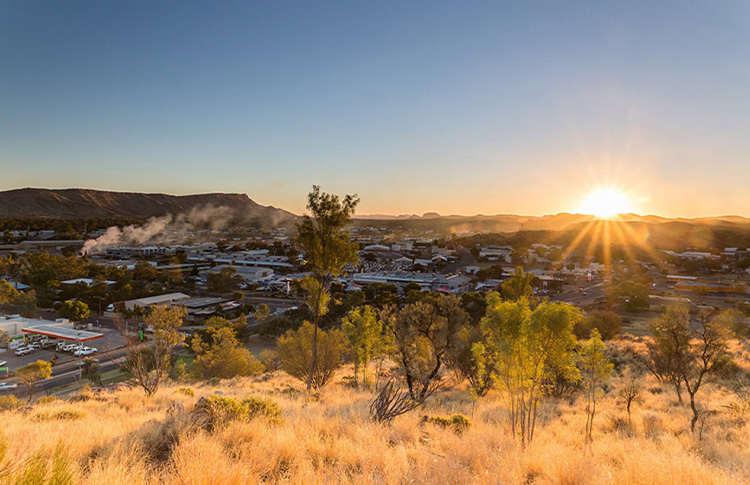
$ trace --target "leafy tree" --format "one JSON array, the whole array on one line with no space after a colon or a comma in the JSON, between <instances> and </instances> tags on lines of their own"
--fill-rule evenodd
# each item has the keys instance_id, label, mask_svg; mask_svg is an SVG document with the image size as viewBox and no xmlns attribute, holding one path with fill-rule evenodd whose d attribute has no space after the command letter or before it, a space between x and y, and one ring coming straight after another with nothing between
<instances>
[{"instance_id":1,"label":"leafy tree","mask_svg":"<svg viewBox=\"0 0 750 485\"><path fill-rule=\"evenodd\" d=\"M460 295L461 307L468 313L473 324L477 325L486 312L487 303L483 294L474 292L467 292Z\"/></svg>"},{"instance_id":2,"label":"leafy tree","mask_svg":"<svg viewBox=\"0 0 750 485\"><path fill-rule=\"evenodd\" d=\"M193 339L191 347L196 354L193 370L197 378L230 378L238 376L247 376L262 373L263 365L246 349L242 347L237 339L233 330L227 326L210 328L212 336L212 343L204 342L200 336Z\"/></svg>"},{"instance_id":3,"label":"leafy tree","mask_svg":"<svg viewBox=\"0 0 750 485\"><path fill-rule=\"evenodd\" d=\"M633 403L641 402L642 387L639 381L629 373L623 376L623 382L618 391L618 396L625 402L629 423L631 420L631 407Z\"/></svg>"},{"instance_id":4,"label":"leafy tree","mask_svg":"<svg viewBox=\"0 0 750 485\"><path fill-rule=\"evenodd\" d=\"M270 314L270 309L267 304L263 303L256 307L252 315L258 322L263 323L269 318Z\"/></svg>"},{"instance_id":5,"label":"leafy tree","mask_svg":"<svg viewBox=\"0 0 750 485\"><path fill-rule=\"evenodd\" d=\"M500 289L501 294L506 300L517 301L526 298L530 298L533 294L533 289L531 283L534 277L534 273L525 273L521 267L516 267L515 271L512 277L503 282Z\"/></svg>"},{"instance_id":6,"label":"leafy tree","mask_svg":"<svg viewBox=\"0 0 750 485\"><path fill-rule=\"evenodd\" d=\"M663 315L650 324L653 340L649 345L651 354L669 362L678 379L683 383L690 399L690 404L693 415L691 422L691 431L695 431L695 426L699 418L699 410L696 404L696 396L705 380L730 362L730 356L728 352L728 342L731 335L731 329L727 324L727 320L719 315L712 317L705 313L700 314L696 323L692 324L689 312L685 307L670 307Z\"/></svg>"},{"instance_id":7,"label":"leafy tree","mask_svg":"<svg viewBox=\"0 0 750 485\"><path fill-rule=\"evenodd\" d=\"M207 275L207 287L209 291L222 293L235 290L241 281L241 277L236 274L236 270L231 267L224 267L218 272L212 272Z\"/></svg>"},{"instance_id":8,"label":"leafy tree","mask_svg":"<svg viewBox=\"0 0 750 485\"><path fill-rule=\"evenodd\" d=\"M153 282L158 278L158 271L153 265L148 262L144 260L139 260L135 265L133 272L133 277L135 280Z\"/></svg>"},{"instance_id":9,"label":"leafy tree","mask_svg":"<svg viewBox=\"0 0 750 485\"><path fill-rule=\"evenodd\" d=\"M312 273L311 279L317 284L308 284L306 288L308 292L308 305L311 311L313 328L310 367L307 373L307 390L312 389L318 365L318 331L320 318L325 312L327 300L325 288L334 278L342 273L347 264L355 264L357 260L357 245L349 240L348 235L343 230L350 222L359 200L356 196L346 195L343 200L334 194L321 193L319 186L313 186L313 190L309 193L307 207L311 214L303 216L302 222L297 225L297 241L305 251L305 257Z\"/></svg>"},{"instance_id":10,"label":"leafy tree","mask_svg":"<svg viewBox=\"0 0 750 485\"><path fill-rule=\"evenodd\" d=\"M19 384L28 388L29 395L28 402L31 402L36 384L42 380L50 377L52 372L52 363L47 361L38 360L34 362L21 367L16 370L16 374Z\"/></svg>"},{"instance_id":11,"label":"leafy tree","mask_svg":"<svg viewBox=\"0 0 750 485\"><path fill-rule=\"evenodd\" d=\"M626 299L626 311L635 312L648 310L649 306L648 299L648 289L647 285L629 280L627 280L620 283L615 290L615 295Z\"/></svg>"},{"instance_id":12,"label":"leafy tree","mask_svg":"<svg viewBox=\"0 0 750 485\"><path fill-rule=\"evenodd\" d=\"M358 386L360 369L362 373L362 381L366 386L368 381L367 374L368 364L373 357L385 353L389 347L389 341L376 312L371 306L368 305L351 310L343 319L342 330L348 339L354 363L354 385Z\"/></svg>"},{"instance_id":13,"label":"leafy tree","mask_svg":"<svg viewBox=\"0 0 750 485\"><path fill-rule=\"evenodd\" d=\"M274 350L267 349L260 352L260 356L262 364L266 373L273 374L281 368L281 362L279 358L278 353Z\"/></svg>"},{"instance_id":14,"label":"leafy tree","mask_svg":"<svg viewBox=\"0 0 750 485\"><path fill-rule=\"evenodd\" d=\"M58 311L59 316L62 318L66 318L74 322L78 322L84 320L90 316L90 310L87 304L81 301L73 300L73 301L65 301Z\"/></svg>"},{"instance_id":15,"label":"leafy tree","mask_svg":"<svg viewBox=\"0 0 750 485\"><path fill-rule=\"evenodd\" d=\"M449 366L456 370L459 376L469 381L469 388L472 398L477 399L482 397L493 387L495 372L494 362L486 359L486 349L483 343L483 336L481 330L476 327L466 326L460 330L457 338L449 351Z\"/></svg>"},{"instance_id":16,"label":"leafy tree","mask_svg":"<svg viewBox=\"0 0 750 485\"><path fill-rule=\"evenodd\" d=\"M245 296L245 294L241 291L236 291L232 293L232 297L234 300L242 302L244 300Z\"/></svg>"},{"instance_id":17,"label":"leafy tree","mask_svg":"<svg viewBox=\"0 0 750 485\"><path fill-rule=\"evenodd\" d=\"M3 329L0 329L0 348L5 348L11 340L10 334L9 334L7 330Z\"/></svg>"},{"instance_id":18,"label":"leafy tree","mask_svg":"<svg viewBox=\"0 0 750 485\"><path fill-rule=\"evenodd\" d=\"M418 284L414 282L409 283L403 287L403 293L407 295L410 291L414 291L418 292L422 291L422 287Z\"/></svg>"},{"instance_id":19,"label":"leafy tree","mask_svg":"<svg viewBox=\"0 0 750 485\"><path fill-rule=\"evenodd\" d=\"M496 381L507 393L511 427L514 436L520 436L522 445L530 443L533 439L539 400L546 392L545 383L562 371L570 381L578 378L573 349L576 341L572 331L574 324L582 318L580 311L576 308L563 303L544 302L532 310L526 298L515 301L503 301L497 293L490 293L487 298L488 302L487 312L480 325L484 338L484 365L494 365L496 369L494 373Z\"/></svg>"},{"instance_id":20,"label":"leafy tree","mask_svg":"<svg viewBox=\"0 0 750 485\"><path fill-rule=\"evenodd\" d=\"M594 310L587 313L586 317L576 324L574 328L574 332L579 339L585 339L590 337L591 333L594 329L598 331L602 340L609 340L616 337L620 333L622 325L622 318L617 314L608 310Z\"/></svg>"},{"instance_id":21,"label":"leafy tree","mask_svg":"<svg viewBox=\"0 0 750 485\"><path fill-rule=\"evenodd\" d=\"M746 319L742 312L736 308L729 308L722 312L718 318L721 318L723 326L729 328L736 337L740 339L747 338L750 330L746 321Z\"/></svg>"},{"instance_id":22,"label":"leafy tree","mask_svg":"<svg viewBox=\"0 0 750 485\"><path fill-rule=\"evenodd\" d=\"M613 369L613 365L606 357L604 353L605 347L597 329L595 328L591 330L591 336L582 346L579 359L579 367L587 401L586 439L589 443L592 439L593 422L596 412L596 398L602 384L608 379L611 374Z\"/></svg>"},{"instance_id":23,"label":"leafy tree","mask_svg":"<svg viewBox=\"0 0 750 485\"><path fill-rule=\"evenodd\" d=\"M86 358L83 363L82 376L87 379L94 384L98 386L102 386L101 373L101 366L99 362L93 359Z\"/></svg>"},{"instance_id":24,"label":"leafy tree","mask_svg":"<svg viewBox=\"0 0 750 485\"><path fill-rule=\"evenodd\" d=\"M34 289L20 292L14 303L17 308L20 315L27 318L35 318L37 315L37 295Z\"/></svg>"},{"instance_id":25,"label":"leafy tree","mask_svg":"<svg viewBox=\"0 0 750 485\"><path fill-rule=\"evenodd\" d=\"M185 315L183 307L154 306L146 318L146 324L153 328L153 342L148 346L137 337L129 336L126 357L126 368L134 377L138 385L142 387L147 396L152 396L158 389L160 384L169 371L173 349L184 339L178 330L183 323Z\"/></svg>"},{"instance_id":26,"label":"leafy tree","mask_svg":"<svg viewBox=\"0 0 750 485\"><path fill-rule=\"evenodd\" d=\"M313 324L306 322L297 330L290 330L278 339L277 353L281 362L282 369L290 375L305 382L311 383L313 389L323 388L330 380L341 365L342 355L346 348L346 341L342 331L336 330L324 331L320 329L317 333L317 358L313 362L313 344L316 333Z\"/></svg>"},{"instance_id":27,"label":"leafy tree","mask_svg":"<svg viewBox=\"0 0 750 485\"><path fill-rule=\"evenodd\" d=\"M438 294L431 298L405 305L401 308L390 307L383 312L383 321L393 334L395 359L402 367L411 399L417 403L422 403L439 388L440 384L438 373L448 357L447 353L452 346L460 330L468 321L468 315L460 306L458 299L452 295Z\"/></svg>"},{"instance_id":28,"label":"leafy tree","mask_svg":"<svg viewBox=\"0 0 750 485\"><path fill-rule=\"evenodd\" d=\"M365 303L366 299L363 291L357 290L353 290L346 293L346 296L344 302L344 307L348 309L352 309Z\"/></svg>"},{"instance_id":29,"label":"leafy tree","mask_svg":"<svg viewBox=\"0 0 750 485\"><path fill-rule=\"evenodd\" d=\"M0 279L0 309L4 310L7 305L15 301L18 297L18 292L9 282L4 279Z\"/></svg>"},{"instance_id":30,"label":"leafy tree","mask_svg":"<svg viewBox=\"0 0 750 485\"><path fill-rule=\"evenodd\" d=\"M300 327L302 322L298 320L285 315L278 315L268 320L257 328L259 335L266 337L279 337L289 330L295 330Z\"/></svg>"}]
</instances>

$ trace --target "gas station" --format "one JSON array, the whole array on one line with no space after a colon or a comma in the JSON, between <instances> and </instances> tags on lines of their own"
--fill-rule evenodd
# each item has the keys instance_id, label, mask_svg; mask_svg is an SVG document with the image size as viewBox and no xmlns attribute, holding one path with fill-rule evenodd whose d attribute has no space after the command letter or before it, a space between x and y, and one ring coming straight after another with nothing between
<instances>
[{"instance_id":1,"label":"gas station","mask_svg":"<svg viewBox=\"0 0 750 485\"><path fill-rule=\"evenodd\" d=\"M28 327L21 329L24 334L28 334L44 336L51 338L81 343L103 337L105 334L75 329L64 326L64 324L45 324L41 325Z\"/></svg>"}]
</instances>

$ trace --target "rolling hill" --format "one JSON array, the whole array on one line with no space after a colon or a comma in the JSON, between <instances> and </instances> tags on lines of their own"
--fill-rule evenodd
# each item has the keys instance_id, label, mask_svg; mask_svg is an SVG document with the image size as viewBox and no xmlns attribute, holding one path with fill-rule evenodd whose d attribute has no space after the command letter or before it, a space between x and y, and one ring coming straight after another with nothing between
<instances>
[{"instance_id":1,"label":"rolling hill","mask_svg":"<svg viewBox=\"0 0 750 485\"><path fill-rule=\"evenodd\" d=\"M281 209L256 203L245 194L216 193L178 196L173 195L102 191L90 189L51 189L25 188L0 192L0 217L65 218L90 218L94 217L109 218L146 219L151 217L183 213L208 207L224 207L230 210L231 216L244 221L253 222L266 227L289 224L296 220L296 215Z\"/></svg>"}]
</instances>

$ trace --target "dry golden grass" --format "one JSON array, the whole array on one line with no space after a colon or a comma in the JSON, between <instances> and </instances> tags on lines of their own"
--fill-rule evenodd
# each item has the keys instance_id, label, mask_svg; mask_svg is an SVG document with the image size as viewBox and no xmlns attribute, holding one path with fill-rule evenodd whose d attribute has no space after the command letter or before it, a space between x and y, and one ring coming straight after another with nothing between
<instances>
[{"instance_id":1,"label":"dry golden grass","mask_svg":"<svg viewBox=\"0 0 750 485\"><path fill-rule=\"evenodd\" d=\"M0 438L7 448L6 459L16 477L9 478L11 484L35 455L50 456L59 442L64 444L71 459L73 483L94 484L161 484L334 483L623 484L723 484L750 483L750 407L743 407L739 396L717 387L707 387L701 400L714 412L704 425L702 440L689 433L689 410L678 405L672 389L664 388L648 376L643 376L644 400L633 407L632 425L628 425L624 407L611 391L601 399L591 446L584 445L584 403L580 400L550 401L543 406L535 440L526 450L519 448L507 428L504 401L494 393L474 404L461 384L450 387L429 401L425 408L396 419L389 428L369 421L367 408L371 393L348 388L339 377L315 398L306 398L302 384L282 374L270 379L252 378L226 381L216 386L196 384L194 397L181 390L186 384L165 387L149 400L137 388L99 396L83 401L58 400L34 406L33 410L9 412L0 415L3 425ZM283 419L278 425L259 421L233 423L210 433L168 424L170 411L182 405L187 413L199 399L217 391L228 397L256 395L273 398L282 407ZM422 414L448 416L463 412L473 423L463 435L431 424L420 424ZM175 441L170 449L166 431L177 427Z\"/></svg>"}]
</instances>

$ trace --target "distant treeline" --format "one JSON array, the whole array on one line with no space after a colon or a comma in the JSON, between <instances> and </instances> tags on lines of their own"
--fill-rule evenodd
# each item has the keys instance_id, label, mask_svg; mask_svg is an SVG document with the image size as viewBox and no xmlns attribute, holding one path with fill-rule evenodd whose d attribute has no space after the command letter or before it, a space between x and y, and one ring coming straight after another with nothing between
<instances>
[{"instance_id":1,"label":"distant treeline","mask_svg":"<svg viewBox=\"0 0 750 485\"><path fill-rule=\"evenodd\" d=\"M0 232L12 230L21 231L29 231L52 230L58 233L84 233L101 229L105 229L111 226L122 226L132 224L138 224L145 221L140 219L116 218L89 218L71 219L49 218L25 217L0 217Z\"/></svg>"},{"instance_id":2,"label":"distant treeline","mask_svg":"<svg viewBox=\"0 0 750 485\"><path fill-rule=\"evenodd\" d=\"M562 231L522 231L514 233L490 233L454 238L455 242L465 247L472 247L476 245L507 245L516 248L527 248L536 243L561 246L568 248L575 244L575 251L600 252L605 245L617 250L629 251L643 260L649 260L649 251L654 249L680 252L693 250L704 251L720 251L727 247L737 247L742 249L750 247L750 225L732 223L700 224L682 222L652 223L599 221L592 224L581 223Z\"/></svg>"}]
</instances>

